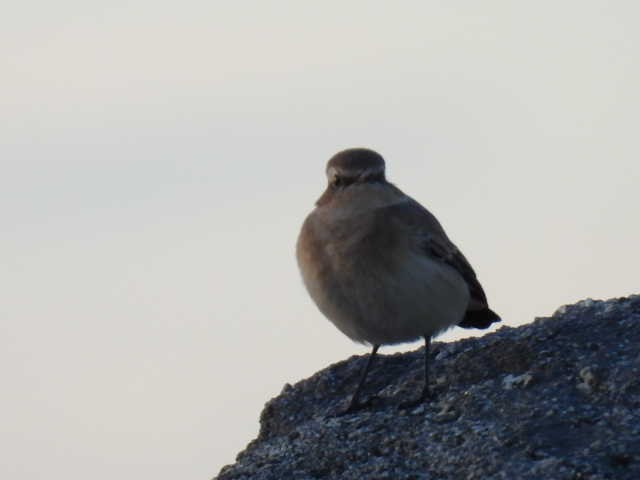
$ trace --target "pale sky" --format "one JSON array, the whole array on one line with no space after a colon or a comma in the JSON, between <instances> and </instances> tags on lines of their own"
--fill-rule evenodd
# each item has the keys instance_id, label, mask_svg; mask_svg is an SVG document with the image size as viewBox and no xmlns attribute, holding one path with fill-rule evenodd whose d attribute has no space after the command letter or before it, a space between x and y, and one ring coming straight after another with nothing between
<instances>
[{"instance_id":1,"label":"pale sky","mask_svg":"<svg viewBox=\"0 0 640 480\"><path fill-rule=\"evenodd\" d=\"M0 18L0 262L0 378L0 479L209 479L256 435L261 407L283 387L366 348L353 344L320 315L303 290L293 254L300 225L324 187L324 163L337 150L358 145L374 148L386 157L389 179L433 211L474 266L494 308L511 327L552 313L558 306L588 297L601 298L638 293L640 264L640 144L640 3L629 1L450 2L152 1L27 1L7 3ZM442 337L448 341L468 332L457 329Z\"/></svg>"}]
</instances>

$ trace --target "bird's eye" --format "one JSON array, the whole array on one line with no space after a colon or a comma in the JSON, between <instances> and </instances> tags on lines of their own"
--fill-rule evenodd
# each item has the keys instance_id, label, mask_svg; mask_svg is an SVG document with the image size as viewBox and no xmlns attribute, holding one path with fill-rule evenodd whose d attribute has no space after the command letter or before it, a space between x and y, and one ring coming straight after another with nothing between
<instances>
[{"instance_id":1,"label":"bird's eye","mask_svg":"<svg viewBox=\"0 0 640 480\"><path fill-rule=\"evenodd\" d=\"M344 183L342 177L336 175L333 179L332 183L332 187L334 188L338 188L341 187Z\"/></svg>"}]
</instances>

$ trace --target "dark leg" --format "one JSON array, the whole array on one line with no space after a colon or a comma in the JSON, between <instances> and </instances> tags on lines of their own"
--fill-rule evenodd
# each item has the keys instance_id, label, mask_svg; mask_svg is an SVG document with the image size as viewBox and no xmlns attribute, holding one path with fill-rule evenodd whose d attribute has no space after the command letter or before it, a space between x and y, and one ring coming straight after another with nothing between
<instances>
[{"instance_id":1,"label":"dark leg","mask_svg":"<svg viewBox=\"0 0 640 480\"><path fill-rule=\"evenodd\" d=\"M358 400L364 383L371 366L374 358L380 346L379 344L374 344L370 355L368 359L365 367L361 374L361 376L348 408L342 414L351 413L367 405L365 404L361 404Z\"/></svg>"},{"instance_id":2,"label":"dark leg","mask_svg":"<svg viewBox=\"0 0 640 480\"><path fill-rule=\"evenodd\" d=\"M425 342L424 367L424 383L422 391L419 397L416 399L400 404L400 408L403 409L415 407L422 403L428 399L432 397L431 392L429 386L429 355L430 349L431 337L427 335L424 336Z\"/></svg>"},{"instance_id":3,"label":"dark leg","mask_svg":"<svg viewBox=\"0 0 640 480\"><path fill-rule=\"evenodd\" d=\"M431 337L426 335L425 337L425 346L424 369L424 384L420 399L421 402L431 397L431 393L429 387L429 355L430 351Z\"/></svg>"}]
</instances>

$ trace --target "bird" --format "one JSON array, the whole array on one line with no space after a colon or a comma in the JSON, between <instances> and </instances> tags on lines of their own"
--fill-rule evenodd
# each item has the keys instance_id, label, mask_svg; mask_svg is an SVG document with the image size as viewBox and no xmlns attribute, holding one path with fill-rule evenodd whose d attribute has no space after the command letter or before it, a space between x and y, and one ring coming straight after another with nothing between
<instances>
[{"instance_id":1,"label":"bird","mask_svg":"<svg viewBox=\"0 0 640 480\"><path fill-rule=\"evenodd\" d=\"M387 180L385 160L378 152L367 148L350 148L334 154L326 163L327 186L304 221L296 243L296 256L303 283L318 309L344 334L355 342L371 346L371 351L358 383L344 414L355 412L371 404L360 400L361 392L379 347L424 339L424 384L419 397L405 404L413 405L421 403L432 397L429 385L429 351L432 338L452 327L485 329L502 319L488 306L487 297L471 265L447 235L437 218L423 206Z\"/></svg>"}]
</instances>

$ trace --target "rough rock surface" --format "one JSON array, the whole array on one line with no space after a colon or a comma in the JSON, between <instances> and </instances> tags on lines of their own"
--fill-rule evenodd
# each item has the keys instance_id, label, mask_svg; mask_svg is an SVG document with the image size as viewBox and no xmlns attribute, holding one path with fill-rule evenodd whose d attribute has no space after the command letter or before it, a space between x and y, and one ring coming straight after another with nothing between
<instances>
[{"instance_id":1,"label":"rough rock surface","mask_svg":"<svg viewBox=\"0 0 640 480\"><path fill-rule=\"evenodd\" d=\"M559 309L552 317L536 319L533 323L517 328L504 327L492 334L451 343L433 343L431 361L432 388L437 393L434 401L405 411L397 406L419 392L422 378L422 350L379 357L370 374L365 395L377 394L378 398L369 409L345 416L334 415L346 406L366 357L354 357L329 367L293 386L287 384L280 395L268 402L261 416L260 434L237 458L237 463L223 468L217 479L529 479L640 479L640 295L604 301L585 300Z\"/></svg>"}]
</instances>

